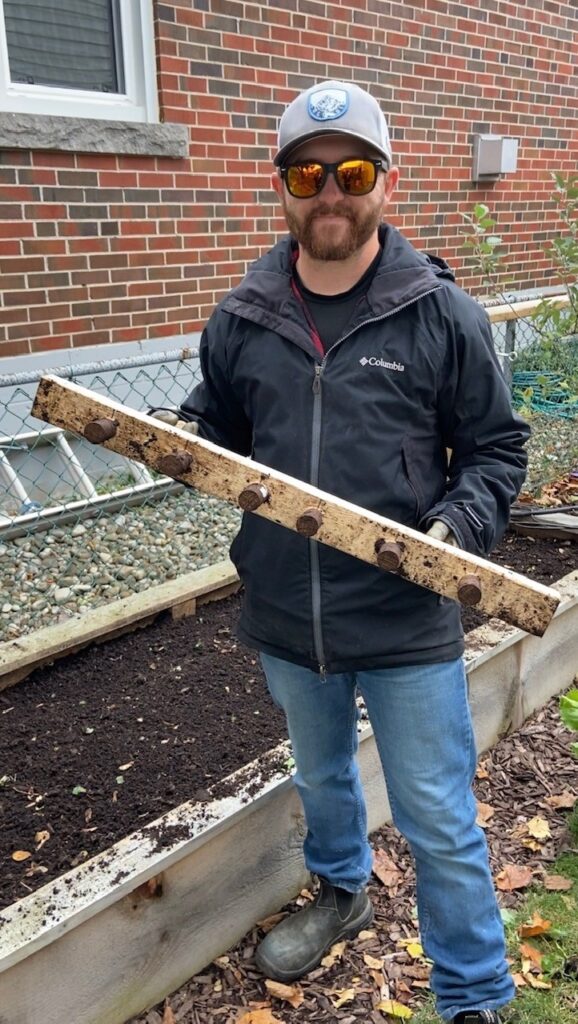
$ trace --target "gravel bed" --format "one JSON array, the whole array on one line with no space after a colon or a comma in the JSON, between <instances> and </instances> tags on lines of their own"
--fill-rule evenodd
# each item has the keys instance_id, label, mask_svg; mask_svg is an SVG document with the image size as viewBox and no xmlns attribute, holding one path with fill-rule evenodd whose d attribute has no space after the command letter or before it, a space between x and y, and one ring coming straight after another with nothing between
<instances>
[{"instance_id":1,"label":"gravel bed","mask_svg":"<svg viewBox=\"0 0 578 1024\"><path fill-rule=\"evenodd\" d=\"M549 416L533 414L529 422L532 432L526 447L529 459L527 476L524 486L524 491L533 495L539 493L542 486L552 480L557 479L564 473L578 468L578 419L555 419Z\"/></svg>"},{"instance_id":2,"label":"gravel bed","mask_svg":"<svg viewBox=\"0 0 578 1024\"><path fill-rule=\"evenodd\" d=\"M227 558L230 544L239 527L241 513L233 506L214 498L196 493L184 492L147 505L61 527L56 527L0 544L0 640L7 640L65 620L76 613L116 600Z\"/></svg>"}]
</instances>

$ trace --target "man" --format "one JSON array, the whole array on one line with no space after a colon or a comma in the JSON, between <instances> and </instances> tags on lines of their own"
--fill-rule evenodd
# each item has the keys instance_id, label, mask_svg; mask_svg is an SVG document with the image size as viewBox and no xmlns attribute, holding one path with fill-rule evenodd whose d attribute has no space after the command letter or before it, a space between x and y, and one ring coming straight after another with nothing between
<instances>
[{"instance_id":1,"label":"man","mask_svg":"<svg viewBox=\"0 0 578 1024\"><path fill-rule=\"evenodd\" d=\"M524 480L526 424L514 414L494 352L485 311L458 289L444 261L420 254L382 218L398 181L385 119L375 99L352 83L324 82L299 95L282 115L273 181L291 234L251 267L243 282L220 303L202 335L201 360L204 380L180 408L180 422L207 439L407 525L480 555L488 555L506 528L510 506ZM466 690L460 610L455 602L249 513L230 552L245 587L239 637L259 650L271 694L286 714L308 829L304 847L307 866L321 881L314 904L284 919L261 943L256 960L266 975L289 983L314 968L334 941L355 935L373 919L366 888L373 863L357 766L356 691L365 699L385 771L394 821L409 842L415 859L421 940L434 965L431 982L441 1017L456 1024L499 1024L498 1011L515 993L506 965L503 931L471 787L476 761Z\"/></svg>"}]
</instances>

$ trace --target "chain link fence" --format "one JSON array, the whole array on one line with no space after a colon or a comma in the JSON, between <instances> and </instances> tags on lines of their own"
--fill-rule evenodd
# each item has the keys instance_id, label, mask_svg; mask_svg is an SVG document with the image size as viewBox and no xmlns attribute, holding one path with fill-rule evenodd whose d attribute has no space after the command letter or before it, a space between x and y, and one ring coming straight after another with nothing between
<instances>
[{"instance_id":1,"label":"chain link fence","mask_svg":"<svg viewBox=\"0 0 578 1024\"><path fill-rule=\"evenodd\" d=\"M569 420L578 419L578 334L559 339L554 343L539 330L531 315L523 315L525 303L505 304L502 298L485 304L492 323L495 347L505 376L512 389L514 406L521 410Z\"/></svg>"},{"instance_id":2,"label":"chain link fence","mask_svg":"<svg viewBox=\"0 0 578 1024\"><path fill-rule=\"evenodd\" d=\"M119 599L226 558L240 519L239 511L227 503L192 490L105 449L33 419L30 412L38 381L45 371L0 377L0 630L0 642L63 621L93 607ZM58 367L50 371L140 411L158 407L177 407L201 378L197 350L189 349L94 364ZM539 337L530 319L499 319L500 311L488 306L493 325L495 347L518 404L529 406L529 388L538 394L538 383L516 385L516 376L528 355L538 351ZM575 374L578 368L578 345L567 349ZM561 413L563 403L558 401L558 414L576 415L576 406ZM523 373L541 372L525 365ZM556 389L549 381L549 398Z\"/></svg>"},{"instance_id":3,"label":"chain link fence","mask_svg":"<svg viewBox=\"0 0 578 1024\"><path fill-rule=\"evenodd\" d=\"M178 406L201 378L197 351L180 350L163 354L0 377L0 614L0 642L67 620L89 608L117 600L226 558L231 541L239 526L240 512L228 504L197 492L102 447L34 419L30 412L39 379L48 371L138 410Z\"/></svg>"}]
</instances>

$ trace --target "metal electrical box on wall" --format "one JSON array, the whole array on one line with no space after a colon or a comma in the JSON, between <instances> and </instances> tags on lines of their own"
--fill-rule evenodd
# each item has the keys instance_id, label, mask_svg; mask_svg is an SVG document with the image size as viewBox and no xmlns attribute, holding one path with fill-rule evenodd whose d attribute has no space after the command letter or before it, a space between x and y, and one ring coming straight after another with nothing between
<instances>
[{"instance_id":1,"label":"metal electrical box on wall","mask_svg":"<svg viewBox=\"0 0 578 1024\"><path fill-rule=\"evenodd\" d=\"M511 173L517 170L518 139L504 137L499 135L485 134L474 136L473 147L474 164L473 169L473 180L497 180L501 174Z\"/></svg>"}]
</instances>

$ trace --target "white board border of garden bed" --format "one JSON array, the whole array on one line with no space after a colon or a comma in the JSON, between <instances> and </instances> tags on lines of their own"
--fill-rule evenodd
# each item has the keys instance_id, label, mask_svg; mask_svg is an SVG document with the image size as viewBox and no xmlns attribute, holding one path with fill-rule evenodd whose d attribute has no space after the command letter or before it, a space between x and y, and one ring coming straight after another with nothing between
<instances>
[{"instance_id":1,"label":"white board border of garden bed","mask_svg":"<svg viewBox=\"0 0 578 1024\"><path fill-rule=\"evenodd\" d=\"M237 795L205 804L184 804L0 913L0 1024L63 1024L121 1024L163 998L235 943L260 919L275 911L295 895L307 880L302 858L303 817L292 779L280 775L256 786L265 759L284 760L288 748L283 744L235 775ZM466 635L466 655L472 712L479 751L486 750L553 696L571 684L578 665L578 574L575 570L556 584L564 599L543 638L537 638L495 620ZM359 758L367 800L370 831L391 819L372 729L366 726L361 735ZM158 825L166 832L177 829L188 837L158 849Z\"/></svg>"}]
</instances>

